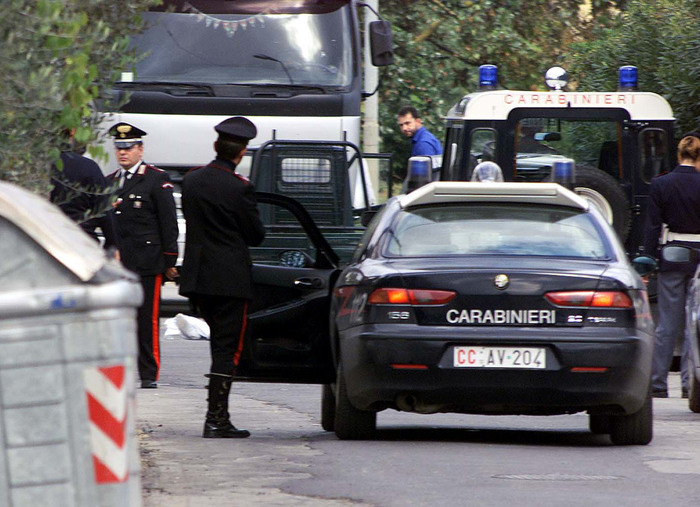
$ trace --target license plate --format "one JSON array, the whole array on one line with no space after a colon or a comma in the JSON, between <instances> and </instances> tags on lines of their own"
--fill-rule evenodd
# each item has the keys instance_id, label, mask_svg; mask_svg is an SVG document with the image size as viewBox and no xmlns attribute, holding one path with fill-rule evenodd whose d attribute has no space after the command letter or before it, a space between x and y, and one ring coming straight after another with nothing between
<instances>
[{"instance_id":1,"label":"license plate","mask_svg":"<svg viewBox=\"0 0 700 507\"><path fill-rule=\"evenodd\" d=\"M454 367L463 368L484 368L533 369L542 369L546 368L546 354L544 348L504 347L472 347L458 346L454 348Z\"/></svg>"}]
</instances>

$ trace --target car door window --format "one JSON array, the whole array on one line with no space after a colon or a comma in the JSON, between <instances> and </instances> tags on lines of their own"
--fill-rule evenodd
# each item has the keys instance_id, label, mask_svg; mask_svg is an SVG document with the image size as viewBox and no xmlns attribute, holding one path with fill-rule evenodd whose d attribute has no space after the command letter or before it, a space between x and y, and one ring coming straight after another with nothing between
<instances>
[{"instance_id":1,"label":"car door window","mask_svg":"<svg viewBox=\"0 0 700 507\"><path fill-rule=\"evenodd\" d=\"M261 218L266 227L266 235L262 244L256 247L249 248L253 263L274 265L285 265L287 261L283 253L289 251L301 252L304 256L312 260L317 258L317 248L297 218L287 209L277 205L266 203L258 203Z\"/></svg>"}]
</instances>

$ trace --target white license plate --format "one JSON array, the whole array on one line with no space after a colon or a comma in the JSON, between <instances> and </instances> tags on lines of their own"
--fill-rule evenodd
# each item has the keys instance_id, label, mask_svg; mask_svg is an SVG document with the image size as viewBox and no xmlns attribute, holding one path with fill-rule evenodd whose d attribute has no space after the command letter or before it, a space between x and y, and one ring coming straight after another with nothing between
<instances>
[{"instance_id":1,"label":"white license plate","mask_svg":"<svg viewBox=\"0 0 700 507\"><path fill-rule=\"evenodd\" d=\"M454 348L454 367L463 368L481 368L542 369L546 368L546 352L544 348L504 347L472 347L458 346Z\"/></svg>"}]
</instances>

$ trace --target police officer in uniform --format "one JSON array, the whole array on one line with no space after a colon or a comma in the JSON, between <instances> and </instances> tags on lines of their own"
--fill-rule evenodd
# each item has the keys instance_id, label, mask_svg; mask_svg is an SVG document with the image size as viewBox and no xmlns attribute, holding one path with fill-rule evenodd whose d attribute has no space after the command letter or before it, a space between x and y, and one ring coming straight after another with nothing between
<instances>
[{"instance_id":1,"label":"police officer in uniform","mask_svg":"<svg viewBox=\"0 0 700 507\"><path fill-rule=\"evenodd\" d=\"M95 229L100 228L104 239L104 249L113 252L118 258L118 241L111 202L112 196L110 185L96 162L84 156L75 149L74 130L65 133L67 137L65 146L60 156L63 167L59 170L56 166L52 166L52 182L54 186L50 193L50 201L59 206L65 214L80 226L86 233L99 242L99 237Z\"/></svg>"},{"instance_id":2,"label":"police officer in uniform","mask_svg":"<svg viewBox=\"0 0 700 507\"><path fill-rule=\"evenodd\" d=\"M251 260L248 247L258 245L264 240L265 230L259 216L253 185L235 171L243 157L249 140L256 136L257 130L253 123L242 117L232 117L215 126L218 137L215 143L216 159L204 167L192 170L185 176L182 187L182 206L187 225L185 252L180 283L180 294L189 298L210 327L211 361L208 390L208 406L203 433L204 438L247 438L250 433L231 424L228 411L228 399L231 385L243 346L249 302L252 298Z\"/></svg>"},{"instance_id":3,"label":"police officer in uniform","mask_svg":"<svg viewBox=\"0 0 700 507\"><path fill-rule=\"evenodd\" d=\"M645 234L645 252L654 257L660 257L660 249L665 244L676 244L700 249L700 138L694 132L683 137L677 147L679 165L671 172L654 178L651 182ZM696 267L695 263L673 263L665 261L661 257L658 278L658 313L652 367L652 396L660 398L668 398L667 378L676 342L682 339L681 375L682 397L688 397L687 347L685 329L685 305L688 286Z\"/></svg>"},{"instance_id":4,"label":"police officer in uniform","mask_svg":"<svg viewBox=\"0 0 700 507\"><path fill-rule=\"evenodd\" d=\"M131 124L121 122L109 129L113 137L118 163L122 168L109 176L118 188L114 212L119 239L121 260L125 267L140 275L145 300L138 310L137 321L138 349L138 369L142 388L156 388L160 367L159 322L160 291L164 276L169 280L174 280L179 275L175 266L178 254L178 229L175 202L173 196L173 186L165 171L143 162L143 138L147 133Z\"/></svg>"}]
</instances>

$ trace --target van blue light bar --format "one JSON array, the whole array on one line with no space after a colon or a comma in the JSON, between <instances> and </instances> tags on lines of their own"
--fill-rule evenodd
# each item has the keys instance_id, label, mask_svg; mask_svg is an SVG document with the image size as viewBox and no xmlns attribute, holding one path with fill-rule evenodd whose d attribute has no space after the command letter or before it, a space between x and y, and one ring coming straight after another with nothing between
<instances>
[{"instance_id":1,"label":"van blue light bar","mask_svg":"<svg viewBox=\"0 0 700 507\"><path fill-rule=\"evenodd\" d=\"M479 88L484 90L489 89L495 89L498 83L497 66L489 64L484 64L479 67Z\"/></svg>"},{"instance_id":2,"label":"van blue light bar","mask_svg":"<svg viewBox=\"0 0 700 507\"><path fill-rule=\"evenodd\" d=\"M626 65L628 66L621 66L619 69L619 91L634 91L638 89L638 85L637 68L636 66Z\"/></svg>"}]
</instances>

